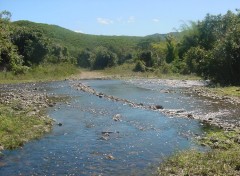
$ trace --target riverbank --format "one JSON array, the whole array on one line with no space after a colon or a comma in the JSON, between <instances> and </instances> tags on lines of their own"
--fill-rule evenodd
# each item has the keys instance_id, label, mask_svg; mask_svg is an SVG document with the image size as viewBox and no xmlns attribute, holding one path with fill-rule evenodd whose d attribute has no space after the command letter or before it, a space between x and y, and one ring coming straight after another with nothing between
<instances>
[{"instance_id":1,"label":"riverbank","mask_svg":"<svg viewBox=\"0 0 240 176\"><path fill-rule=\"evenodd\" d=\"M39 82L50 81L63 80L74 75L79 75L81 72L81 70L75 66L71 64L67 63L63 63L59 64L43 64L30 68L29 69L26 73L18 74L17 75L12 72L0 72L0 84L13 84L22 83Z\"/></svg>"},{"instance_id":2,"label":"riverbank","mask_svg":"<svg viewBox=\"0 0 240 176\"><path fill-rule=\"evenodd\" d=\"M54 98L49 96L45 93L38 91L38 88L33 85L35 84L19 84L17 85L0 85L0 122L0 150L9 149L14 149L22 146L29 141L40 137L45 134L50 132L53 124L53 120L45 114L48 107L54 106L55 102Z\"/></svg>"},{"instance_id":3,"label":"riverbank","mask_svg":"<svg viewBox=\"0 0 240 176\"><path fill-rule=\"evenodd\" d=\"M226 176L224 175L239 176L240 174L240 157L239 153L240 149L240 133L239 129L234 131L215 131L209 132L203 137L198 139L198 142L205 146L210 146L211 150L204 152L193 150L180 152L175 155L171 157L166 159L158 168L155 174L157 176L166 176L171 175L175 176L194 175L205 175L212 176L217 175Z\"/></svg>"}]
</instances>

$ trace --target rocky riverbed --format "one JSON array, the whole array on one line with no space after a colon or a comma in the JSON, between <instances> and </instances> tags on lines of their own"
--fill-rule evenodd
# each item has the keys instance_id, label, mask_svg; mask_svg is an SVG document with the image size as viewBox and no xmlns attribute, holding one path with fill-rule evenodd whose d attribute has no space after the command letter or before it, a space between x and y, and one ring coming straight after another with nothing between
<instances>
[{"instance_id":1,"label":"rocky riverbed","mask_svg":"<svg viewBox=\"0 0 240 176\"><path fill-rule=\"evenodd\" d=\"M149 106L144 104L140 102L134 102L127 99L124 99L102 93L95 90L89 86L80 82L72 84L75 89L89 93L99 97L100 98L105 98L111 101L117 101L135 108L140 108L152 110L161 112L171 117L179 117L192 119L196 119L203 123L205 123L219 127L225 130L234 130L240 127L240 121L237 120L233 121L227 121L227 119L217 117L229 112L210 113L206 115L193 114L193 112L189 112L183 109L165 109L162 105L158 104ZM225 102L232 104L236 106L240 105L240 99L236 97L226 96L221 96L210 91L206 87L209 83L205 81L181 80L168 80L150 79L148 80L144 79L140 82L145 86L153 84L159 84L166 85L171 87L184 89L183 93L197 96L202 97L206 97L210 99L220 103ZM163 94L164 93L171 93L171 90L164 90ZM132 80L128 80L127 82L132 82ZM151 87L148 88L152 89Z\"/></svg>"},{"instance_id":2,"label":"rocky riverbed","mask_svg":"<svg viewBox=\"0 0 240 176\"><path fill-rule=\"evenodd\" d=\"M236 110L233 111L239 111L240 103L240 99L239 97L235 97L224 95L220 95L216 93L215 93L208 88L204 86L203 87L195 86L188 89L187 89L186 93L189 94L195 94L196 97L196 95L199 97L204 97L210 101L208 102L214 102L214 103L219 105L220 106L222 104L229 104L233 106ZM223 117L226 116L231 115L231 113L226 109L221 109L223 110L216 113L210 113L204 116L195 116L195 119L198 119L206 123L208 123L217 126L226 130L230 130L239 129L240 127L240 114L238 114L238 119L237 119L230 121L226 118Z\"/></svg>"},{"instance_id":3,"label":"rocky riverbed","mask_svg":"<svg viewBox=\"0 0 240 176\"><path fill-rule=\"evenodd\" d=\"M50 132L53 122L45 113L47 108L55 105L55 99L60 97L49 96L44 90L40 90L40 86L32 83L30 84L6 85L0 85L0 104L11 108L14 113L19 114L24 112L26 117L33 118L37 118L45 120L45 126L38 127L45 133ZM195 114L194 112L190 112L184 109L171 109L167 108L160 104L155 104L149 105L142 102L135 102L127 99L121 98L96 91L96 90L80 81L76 81L70 82L71 86L79 91L83 91L101 98L107 99L111 101L121 102L121 103L135 108L148 109L146 110L158 111L165 114L170 117L177 117L193 119L197 119L203 123L207 123L211 125L217 126L226 130L233 130L240 127L240 123L239 120L232 121L228 121L223 118L218 118L218 116L222 116L222 112L216 113L211 113L204 115ZM188 94L197 96L202 97L206 97L219 103L223 102L227 102L236 106L236 107L240 106L240 99L235 97L225 96L221 96L209 91L209 89L205 88L208 82L198 81L173 80L145 79L138 81L146 87L149 86L150 89L152 89L151 85L159 85L157 84L166 85L169 87L184 88L184 94ZM160 93L171 93L172 90L161 90ZM0 150L4 150L4 146L0 142ZM128 80L125 82L130 82L133 80Z\"/></svg>"}]
</instances>

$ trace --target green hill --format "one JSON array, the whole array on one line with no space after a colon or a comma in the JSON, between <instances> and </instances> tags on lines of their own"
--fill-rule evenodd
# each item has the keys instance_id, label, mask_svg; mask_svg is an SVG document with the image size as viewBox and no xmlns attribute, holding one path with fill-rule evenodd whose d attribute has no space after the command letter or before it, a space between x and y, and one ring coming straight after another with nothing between
<instances>
[{"instance_id":1,"label":"green hill","mask_svg":"<svg viewBox=\"0 0 240 176\"><path fill-rule=\"evenodd\" d=\"M7 41L11 47L10 49L2 47L7 52L2 52L2 57L4 61L0 64L1 68L7 68L7 70L13 70L21 65L31 67L43 63L54 63L69 62L84 67L95 69L100 69L117 65L117 64L121 64L129 60L137 59L141 53L150 49L152 44L165 40L166 34L154 34L143 37L135 36L114 36L94 35L79 33L64 28L59 26L33 22L24 20L12 22L3 19L1 20L3 33L6 37ZM11 52L14 54L6 54ZM15 71L19 73L23 71Z\"/></svg>"},{"instance_id":2,"label":"green hill","mask_svg":"<svg viewBox=\"0 0 240 176\"><path fill-rule=\"evenodd\" d=\"M60 27L60 26L44 24L40 23L36 23L28 21L16 21L12 23L18 26L19 26L33 29L37 31L39 31L45 34L45 36L55 42L65 46L74 54L78 51L87 48L92 49L98 46L103 46L108 48L112 47L113 48L121 48L134 49L137 45L144 37L121 36L114 36L92 35L79 33Z\"/></svg>"}]
</instances>

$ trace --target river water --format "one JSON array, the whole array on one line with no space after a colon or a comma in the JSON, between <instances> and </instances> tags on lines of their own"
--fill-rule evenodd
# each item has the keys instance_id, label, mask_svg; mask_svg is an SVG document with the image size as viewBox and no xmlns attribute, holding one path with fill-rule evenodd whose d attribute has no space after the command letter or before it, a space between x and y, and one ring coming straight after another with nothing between
<instances>
[{"instance_id":1,"label":"river water","mask_svg":"<svg viewBox=\"0 0 240 176\"><path fill-rule=\"evenodd\" d=\"M78 81L63 81L62 82L40 83L35 85L50 95L67 96L71 97L68 101L59 103L53 108L49 108L48 115L57 121L51 133L38 140L35 140L27 144L22 148L10 151L3 151L4 155L1 159L0 176L31 175L149 175L160 162L177 151L193 148L205 150L193 142L194 136L203 134L204 130L204 126L196 120L192 120L184 118L169 117L160 112L156 111L132 107L122 102L117 102L95 96L88 93L76 90L72 85ZM123 81L119 80L85 80L81 82L92 87L97 91L113 96L130 100L134 102L150 105L157 104L169 109L184 109L188 111L205 111L206 105L203 100L183 93L184 88L175 87L165 84L151 84L142 80ZM118 122L112 118L117 115L119 118ZM62 126L58 126L57 123L62 123Z\"/></svg>"}]
</instances>

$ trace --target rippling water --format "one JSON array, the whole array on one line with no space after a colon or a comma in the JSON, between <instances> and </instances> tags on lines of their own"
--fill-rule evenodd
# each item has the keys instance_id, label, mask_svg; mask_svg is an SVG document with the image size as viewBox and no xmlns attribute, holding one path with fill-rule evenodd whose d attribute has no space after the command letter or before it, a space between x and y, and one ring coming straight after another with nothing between
<instances>
[{"instance_id":1,"label":"rippling water","mask_svg":"<svg viewBox=\"0 0 240 176\"><path fill-rule=\"evenodd\" d=\"M132 175L146 175L152 167L156 166L166 157L173 154L178 150L182 150L192 148L200 148L192 142L192 137L197 134L200 135L203 133L203 127L198 121L179 118L170 118L161 113L156 111L134 108L119 102L115 102L76 90L71 86L72 82L64 82L59 82L36 84L43 90L50 94L62 95L71 97L68 103L59 103L54 107L49 109L48 114L58 122L62 122L63 126L59 126L55 125L52 132L41 139L33 141L25 145L23 148L11 151L4 151L4 155L0 162L2 163L0 167L0 175L6 176L21 175ZM191 103L194 97L190 97L181 93L181 89L177 88L168 93L159 91L170 87L166 85L160 85L150 88L146 86L139 86L139 82L127 82L116 80L87 80L82 82L101 92L118 97L128 99L137 103L152 104L160 104L167 108L192 110L194 106L202 107L201 101L195 101ZM114 121L112 117L120 113L120 121Z\"/></svg>"}]
</instances>

